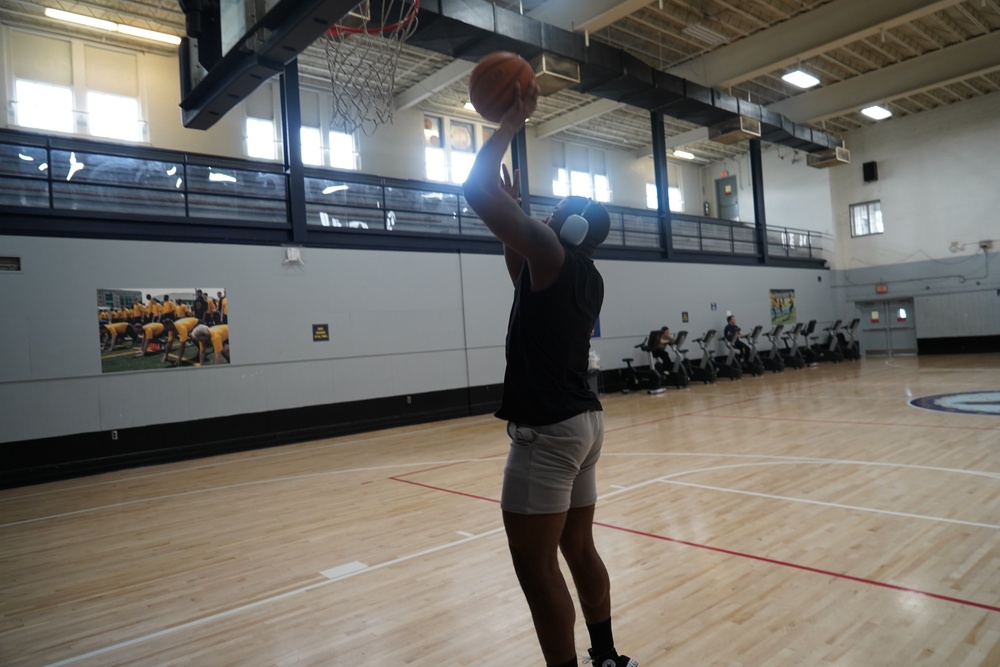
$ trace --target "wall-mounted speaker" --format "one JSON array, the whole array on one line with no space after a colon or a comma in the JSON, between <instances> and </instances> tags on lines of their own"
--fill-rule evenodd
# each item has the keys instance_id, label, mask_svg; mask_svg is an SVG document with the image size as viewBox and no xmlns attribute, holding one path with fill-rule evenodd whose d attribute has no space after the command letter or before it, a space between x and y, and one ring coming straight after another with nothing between
<instances>
[{"instance_id":1,"label":"wall-mounted speaker","mask_svg":"<svg viewBox=\"0 0 1000 667\"><path fill-rule=\"evenodd\" d=\"M863 178L865 183L876 182L878 178L877 162L873 161L863 163Z\"/></svg>"}]
</instances>

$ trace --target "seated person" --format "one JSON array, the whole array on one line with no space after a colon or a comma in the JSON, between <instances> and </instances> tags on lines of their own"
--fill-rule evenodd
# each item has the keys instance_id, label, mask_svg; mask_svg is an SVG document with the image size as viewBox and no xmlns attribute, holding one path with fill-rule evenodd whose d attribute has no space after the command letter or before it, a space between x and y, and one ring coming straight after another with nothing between
<instances>
[{"instance_id":1,"label":"seated person","mask_svg":"<svg viewBox=\"0 0 1000 667\"><path fill-rule=\"evenodd\" d=\"M750 353L750 347L739 338L747 337L736 324L736 319L734 315L730 315L727 319L727 324L724 330L723 335L737 350L743 358L747 358Z\"/></svg>"},{"instance_id":2,"label":"seated person","mask_svg":"<svg viewBox=\"0 0 1000 667\"><path fill-rule=\"evenodd\" d=\"M672 361L669 355L666 351L666 346L673 342L673 338L668 327L663 325L660 332L660 336L657 345L653 346L651 353L655 358L664 364L664 369L668 369L671 365Z\"/></svg>"}]
</instances>

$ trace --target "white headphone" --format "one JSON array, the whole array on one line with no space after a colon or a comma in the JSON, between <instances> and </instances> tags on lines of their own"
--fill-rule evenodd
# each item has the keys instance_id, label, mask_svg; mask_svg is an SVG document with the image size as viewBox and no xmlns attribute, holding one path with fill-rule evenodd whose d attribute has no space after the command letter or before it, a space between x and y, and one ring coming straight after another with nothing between
<instances>
[{"instance_id":1,"label":"white headphone","mask_svg":"<svg viewBox=\"0 0 1000 667\"><path fill-rule=\"evenodd\" d=\"M587 203L583 210L578 214L572 214L566 217L560 229L559 235L562 242L573 247L579 246L586 238L589 231L589 223L585 217L586 212L595 201L589 198Z\"/></svg>"}]
</instances>

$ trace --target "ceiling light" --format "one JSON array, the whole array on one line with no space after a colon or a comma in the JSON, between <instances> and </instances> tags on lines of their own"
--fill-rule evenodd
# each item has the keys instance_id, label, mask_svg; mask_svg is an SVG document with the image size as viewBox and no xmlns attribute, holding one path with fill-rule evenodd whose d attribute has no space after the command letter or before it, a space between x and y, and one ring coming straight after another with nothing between
<instances>
[{"instance_id":1,"label":"ceiling light","mask_svg":"<svg viewBox=\"0 0 1000 667\"><path fill-rule=\"evenodd\" d=\"M712 46L716 46L728 41L728 38L717 32L698 23L694 23L682 29L682 33L695 38Z\"/></svg>"},{"instance_id":2,"label":"ceiling light","mask_svg":"<svg viewBox=\"0 0 1000 667\"><path fill-rule=\"evenodd\" d=\"M94 28L106 30L114 32L117 31L117 24L113 22L99 19L93 17L72 13L50 8L46 8L44 12L45 16L68 22L79 24Z\"/></svg>"},{"instance_id":3,"label":"ceiling light","mask_svg":"<svg viewBox=\"0 0 1000 667\"><path fill-rule=\"evenodd\" d=\"M892 116L892 112L885 108L877 105L862 109L861 113L875 120L882 120Z\"/></svg>"},{"instance_id":4,"label":"ceiling light","mask_svg":"<svg viewBox=\"0 0 1000 667\"><path fill-rule=\"evenodd\" d=\"M673 150L673 156L677 157L690 160L695 158L694 154L687 151L681 150Z\"/></svg>"},{"instance_id":5,"label":"ceiling light","mask_svg":"<svg viewBox=\"0 0 1000 667\"><path fill-rule=\"evenodd\" d=\"M814 76L801 70L796 70L783 75L781 78L785 81L800 88L807 89L815 86L819 84L820 80Z\"/></svg>"},{"instance_id":6,"label":"ceiling light","mask_svg":"<svg viewBox=\"0 0 1000 667\"><path fill-rule=\"evenodd\" d=\"M150 40L157 41L173 45L179 45L182 39L174 35L162 33L154 31L121 24L117 25L118 32L125 34Z\"/></svg>"},{"instance_id":7,"label":"ceiling light","mask_svg":"<svg viewBox=\"0 0 1000 667\"><path fill-rule=\"evenodd\" d=\"M46 7L44 13L47 17L112 32L117 32L127 35L174 45L179 45L181 41L180 37L173 35L116 23L84 15L72 13Z\"/></svg>"}]
</instances>

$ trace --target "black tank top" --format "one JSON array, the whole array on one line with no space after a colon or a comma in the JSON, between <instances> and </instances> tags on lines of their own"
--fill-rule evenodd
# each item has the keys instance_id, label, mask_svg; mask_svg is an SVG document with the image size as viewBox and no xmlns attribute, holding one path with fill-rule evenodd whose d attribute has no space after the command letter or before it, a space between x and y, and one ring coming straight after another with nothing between
<instances>
[{"instance_id":1,"label":"black tank top","mask_svg":"<svg viewBox=\"0 0 1000 667\"><path fill-rule=\"evenodd\" d=\"M507 363L501 407L495 414L499 418L522 424L545 425L559 422L590 410L601 410L602 406L588 385L588 361L591 335L602 305L604 293L603 279L591 259L575 251L567 249L563 266L555 283L542 291L531 292L529 271L526 264L520 275L510 315L506 346Z\"/></svg>"}]
</instances>

